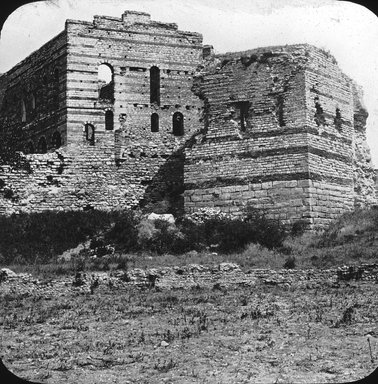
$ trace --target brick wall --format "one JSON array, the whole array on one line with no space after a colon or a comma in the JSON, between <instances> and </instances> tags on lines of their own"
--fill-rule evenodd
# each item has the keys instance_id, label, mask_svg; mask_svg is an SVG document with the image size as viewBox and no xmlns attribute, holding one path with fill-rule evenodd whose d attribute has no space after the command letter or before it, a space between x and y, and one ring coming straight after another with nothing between
<instances>
[{"instance_id":1,"label":"brick wall","mask_svg":"<svg viewBox=\"0 0 378 384\"><path fill-rule=\"evenodd\" d=\"M48 149L54 147L53 134L59 132L63 144L67 142L66 99L67 38L65 30L50 41L0 77L0 100L1 104L0 123L0 133L5 134L17 130L20 135L20 148L28 152L31 145L36 152L38 148L38 143L41 138L45 138Z\"/></svg>"},{"instance_id":2,"label":"brick wall","mask_svg":"<svg viewBox=\"0 0 378 384\"><path fill-rule=\"evenodd\" d=\"M95 16L93 22L67 20L64 31L0 78L1 131L20 132L20 143L31 144L38 153L38 141L44 136L50 153L27 155L28 169L3 167L0 173L0 212L39 211L47 209L82 209L89 206L104 209L141 206L151 210L168 210L173 213L191 212L201 207L215 207L239 216L247 204L266 210L269 216L289 224L302 219L312 228L322 227L346 210L375 203L374 173L366 140L366 111L362 101L362 90L342 73L333 57L327 52L305 44L291 46L263 48L214 56L211 47L203 47L201 34L179 30L176 24L155 22L145 13L127 11L120 17ZM104 65L111 74L108 83L99 81L99 74ZM53 134L59 131L63 147L54 152Z\"/></svg>"},{"instance_id":3,"label":"brick wall","mask_svg":"<svg viewBox=\"0 0 378 384\"><path fill-rule=\"evenodd\" d=\"M5 167L1 175L0 196L9 196L9 190L16 191L12 198L5 198L1 205L4 212L24 210L30 211L48 209L79 209L88 205L104 209L134 206L139 203L143 206L153 207L158 201L167 200L173 212L182 212L183 172L183 148L194 133L201 129L202 102L191 90L193 75L202 58L202 36L197 33L181 31L173 23L161 23L151 20L149 15L136 12L125 12L121 18L96 16L92 22L67 20L65 30L61 35L65 40L65 78L64 83L65 105L65 146L58 151L44 156L34 155L26 157L31 164L32 173L21 170L11 170ZM99 67L103 64L109 65L113 73L112 80L113 95L111 99L101 97L98 76ZM150 86L150 69L154 66L160 69L160 99L152 102ZM56 49L51 41L47 46L18 65L25 71L28 63L35 65L39 57L45 57L49 49ZM176 135L173 131L173 120L176 113L182 114L183 130ZM106 129L105 118L106 110L113 113L113 125L111 130ZM95 132L93 141L88 141L85 130L89 123ZM151 114L158 115L158 130L151 131ZM15 124L20 125L20 110L15 112ZM56 161L62 161L65 166L57 172ZM1 79L13 76L14 69ZM25 130L29 132L32 125L26 125ZM48 182L46 177L53 178L55 182ZM33 195L34 199L27 199L27 194ZM36 119L31 124L40 124ZM24 82L31 81L30 75Z\"/></svg>"},{"instance_id":4,"label":"brick wall","mask_svg":"<svg viewBox=\"0 0 378 384\"><path fill-rule=\"evenodd\" d=\"M170 151L177 139L172 133L172 119L175 112L183 113L184 120L184 129L186 138L199 127L198 111L202 106L200 101L190 90L193 74L202 56L202 38L200 34L181 31L177 30L177 25L152 21L146 13L127 12L120 18L113 18L96 16L93 23L68 20L66 26L68 37L68 64L67 87L68 127L70 142L81 141L84 123L91 122L97 131L105 131L105 109L111 109L114 114L114 130L125 126L132 132L130 137L133 142L140 140L146 141L147 135L158 146L164 146ZM108 64L113 71L114 93L114 102L99 99L98 82L98 69L101 64ZM160 102L150 103L150 68L156 66L160 71ZM159 132L150 136L151 129L151 116L154 112L159 115ZM130 146L128 141L123 147Z\"/></svg>"},{"instance_id":5,"label":"brick wall","mask_svg":"<svg viewBox=\"0 0 378 384\"><path fill-rule=\"evenodd\" d=\"M185 206L188 212L204 206L218 207L225 211L241 214L246 203L265 209L271 217L280 218L285 224L301 219L313 227L322 227L342 213L356 205L366 205L375 201L373 175L365 133L365 121L360 117L365 111L361 104L361 96L350 79L342 73L333 57L328 53L308 45L273 47L217 56L214 61L210 61L196 80L196 92L205 102L206 132L198 143L186 151L185 176ZM356 128L356 118L361 127Z\"/></svg>"}]
</instances>

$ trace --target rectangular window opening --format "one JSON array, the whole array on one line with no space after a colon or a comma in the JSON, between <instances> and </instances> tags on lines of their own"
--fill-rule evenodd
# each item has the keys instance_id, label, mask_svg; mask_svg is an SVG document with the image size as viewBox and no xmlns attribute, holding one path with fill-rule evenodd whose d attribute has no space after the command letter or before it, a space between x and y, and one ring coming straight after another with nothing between
<instances>
[{"instance_id":1,"label":"rectangular window opening","mask_svg":"<svg viewBox=\"0 0 378 384\"><path fill-rule=\"evenodd\" d=\"M249 114L250 102L248 101L240 101L236 103L235 102L235 107L240 124L240 130L244 132L245 130L246 132L247 125L247 121Z\"/></svg>"}]
</instances>

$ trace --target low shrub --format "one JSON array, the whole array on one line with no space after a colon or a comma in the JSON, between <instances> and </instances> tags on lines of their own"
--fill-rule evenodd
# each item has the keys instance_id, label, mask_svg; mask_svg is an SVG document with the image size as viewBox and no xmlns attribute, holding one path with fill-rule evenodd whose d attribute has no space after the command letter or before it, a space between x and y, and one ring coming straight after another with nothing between
<instances>
[{"instance_id":1,"label":"low shrub","mask_svg":"<svg viewBox=\"0 0 378 384\"><path fill-rule=\"evenodd\" d=\"M237 252L243 250L248 243L253 242L258 242L256 234L256 229L253 224L239 220L229 220L210 219L203 223L199 228L204 237L204 241L208 246L215 245L217 251L224 253Z\"/></svg>"},{"instance_id":2,"label":"low shrub","mask_svg":"<svg viewBox=\"0 0 378 384\"><path fill-rule=\"evenodd\" d=\"M365 209L360 208L353 211L347 212L340 216L338 219L333 221L329 226L319 237L317 245L319 247L328 247L354 241L356 237L366 233L372 233L378 231L378 212L377 208Z\"/></svg>"},{"instance_id":3,"label":"low shrub","mask_svg":"<svg viewBox=\"0 0 378 384\"><path fill-rule=\"evenodd\" d=\"M303 220L298 220L292 224L291 231L291 236L295 237L300 236L304 234L308 226L307 222Z\"/></svg>"},{"instance_id":4,"label":"low shrub","mask_svg":"<svg viewBox=\"0 0 378 384\"><path fill-rule=\"evenodd\" d=\"M199 252L208 249L223 253L241 252L249 243L258 243L265 247L271 249L280 247L286 237L286 232L283 226L277 221L267 219L263 212L248 207L245 216L242 218L233 219L228 215L213 209L202 212L196 212L183 220L180 227L183 237L180 243L180 248L181 252L186 252L190 250L195 250Z\"/></svg>"},{"instance_id":5,"label":"low shrub","mask_svg":"<svg viewBox=\"0 0 378 384\"><path fill-rule=\"evenodd\" d=\"M117 251L119 253L146 252L161 255L166 253L177 254L184 254L190 251L214 251L218 253L229 254L233 252L241 252L249 243L258 243L270 249L281 247L286 233L277 221L268 220L261 212L249 209L244 218L233 219L228 215L214 209L201 211L183 218L175 224L162 220L151 221L140 217L138 212L128 210L113 212L107 212L94 210L62 212L47 211L42 213L22 214L5 217L0 217L0 231L1 235L0 254L5 263L16 262L29 264L35 262L44 263L54 260L68 250L77 250L80 244L87 243L77 256L87 258L94 254L100 258ZM102 261L96 261L101 268L107 268Z\"/></svg>"},{"instance_id":6,"label":"low shrub","mask_svg":"<svg viewBox=\"0 0 378 384\"><path fill-rule=\"evenodd\" d=\"M245 214L244 221L250 223L253 229L254 241L270 249L275 248L281 247L284 241L287 236L287 232L285 228L279 220L269 219L264 211L257 209L252 206L246 205L244 216Z\"/></svg>"},{"instance_id":7,"label":"low shrub","mask_svg":"<svg viewBox=\"0 0 378 384\"><path fill-rule=\"evenodd\" d=\"M161 255L165 253L174 253L178 254L182 253L183 247L182 241L183 235L177 226L165 220L154 220L142 219L137 227L138 231L138 244L139 250L155 253Z\"/></svg>"},{"instance_id":8,"label":"low shrub","mask_svg":"<svg viewBox=\"0 0 378 384\"><path fill-rule=\"evenodd\" d=\"M286 269L294 269L296 266L296 260L294 256L290 256L285 260L285 264L284 262L283 267Z\"/></svg>"},{"instance_id":9,"label":"low shrub","mask_svg":"<svg viewBox=\"0 0 378 384\"><path fill-rule=\"evenodd\" d=\"M235 262L244 270L247 271L252 268L263 268L278 269L282 268L283 256L278 251L273 249L269 249L259 244L251 243L239 254L236 255L231 259Z\"/></svg>"},{"instance_id":10,"label":"low shrub","mask_svg":"<svg viewBox=\"0 0 378 384\"><path fill-rule=\"evenodd\" d=\"M119 269L126 271L130 268L130 266L134 264L135 262L135 260L133 256L125 254L121 255L119 255L113 256L113 260L116 264L116 268Z\"/></svg>"},{"instance_id":11,"label":"low shrub","mask_svg":"<svg viewBox=\"0 0 378 384\"><path fill-rule=\"evenodd\" d=\"M137 216L135 212L126 210L127 211L118 212L110 229L104 234L104 239L107 243L111 243L117 246L118 249L124 252L138 251L138 225L140 220Z\"/></svg>"},{"instance_id":12,"label":"low shrub","mask_svg":"<svg viewBox=\"0 0 378 384\"><path fill-rule=\"evenodd\" d=\"M0 251L6 263L14 262L23 260L27 263L32 263L37 257L40 262L50 261L65 251L76 247L81 243L94 236L101 231L105 231L113 222L122 220L123 215L116 212L107 212L95 210L89 211L71 211L65 212L47 211L40 213L22 213L9 216L0 216ZM128 212L124 214L128 217Z\"/></svg>"}]
</instances>

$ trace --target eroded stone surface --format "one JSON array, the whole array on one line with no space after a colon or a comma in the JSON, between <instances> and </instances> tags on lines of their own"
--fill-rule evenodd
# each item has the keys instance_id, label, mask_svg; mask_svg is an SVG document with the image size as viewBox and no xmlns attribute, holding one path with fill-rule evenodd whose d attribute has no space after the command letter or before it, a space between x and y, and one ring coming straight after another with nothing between
<instances>
[{"instance_id":1,"label":"eroded stone surface","mask_svg":"<svg viewBox=\"0 0 378 384\"><path fill-rule=\"evenodd\" d=\"M374 284L378 281L378 264L363 264L359 266L346 266L321 270L317 269L297 270L283 269L279 270L261 269L253 269L244 273L236 263L222 263L218 265L201 265L195 264L179 267L169 267L145 269L136 268L128 271L100 272L79 272L74 276L69 276L43 281L35 278L29 274L12 274L11 278L1 280L0 289L2 293L13 292L27 295L33 293L37 293L49 296L50 295L62 294L67 290L75 290L88 294L92 293L96 289L108 288L115 289L124 288L130 286L137 286L143 289L162 289L166 290L177 289L233 289L239 286L271 285L283 288L313 289L323 287L337 287L342 283L357 281Z\"/></svg>"},{"instance_id":2,"label":"eroded stone surface","mask_svg":"<svg viewBox=\"0 0 378 384\"><path fill-rule=\"evenodd\" d=\"M357 206L368 206L376 203L373 166L366 140L366 121L368 114L363 104L361 89L340 70L333 56L323 50L304 44L289 46L261 48L215 56L210 46L203 46L201 34L179 30L176 24L153 21L147 13L127 11L120 18L96 16L92 22L67 20L65 30L0 78L0 121L3 133L22 132L20 143L25 151L38 154L21 155L24 167L0 166L0 214L49 210L143 208L150 212L182 214L206 207L214 207L234 216L240 215L247 204L267 210L270 216L288 224L301 220L310 228L323 227L343 212ZM110 82L98 81L99 67L108 69L111 73Z\"/></svg>"}]
</instances>

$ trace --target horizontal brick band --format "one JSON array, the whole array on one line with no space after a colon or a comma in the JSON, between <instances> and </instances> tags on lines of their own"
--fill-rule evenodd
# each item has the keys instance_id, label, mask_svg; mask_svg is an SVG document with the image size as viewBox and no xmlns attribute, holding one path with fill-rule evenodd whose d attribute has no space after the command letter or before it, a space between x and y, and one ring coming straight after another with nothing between
<instances>
[{"instance_id":1,"label":"horizontal brick band","mask_svg":"<svg viewBox=\"0 0 378 384\"><path fill-rule=\"evenodd\" d=\"M155 37L160 36L158 37L173 38L177 37L170 34L160 33L156 31L152 32L144 31L134 31L127 29L123 28L118 29L109 27L104 28L102 27L96 26L95 29L96 30L108 32L109 31L113 31L119 33L124 33L128 35L132 34L135 35L139 35L137 39L132 39L118 38L111 36L106 37L113 40L117 40L126 41L129 43L139 43L143 40L138 39L141 34L142 35ZM186 44L176 44L173 46L184 47L193 47L202 49L202 45L196 43ZM88 37L96 39L99 36L79 33L78 36L88 38ZM192 38L198 38L196 33L192 33ZM180 36L187 40L187 36ZM177 31L178 33L182 33L182 31ZM170 44L164 43L166 46ZM153 43L158 44L157 41ZM92 23L90 26L93 27Z\"/></svg>"},{"instance_id":2,"label":"horizontal brick band","mask_svg":"<svg viewBox=\"0 0 378 384\"><path fill-rule=\"evenodd\" d=\"M151 63L151 60L140 58L125 57L109 56L103 56L99 58L98 55L85 54L81 53L76 53L72 52L70 56L78 58L83 58L87 57L90 58L94 58L103 60L108 59L114 61L118 61L124 64L129 62L138 63ZM176 66L189 66L194 67L196 64L193 62L186 62L167 60L161 59L158 63L171 65ZM69 65L76 64L81 64L85 62L71 60ZM97 71L93 72L87 71L93 73L97 73ZM128 65L121 65L124 66Z\"/></svg>"},{"instance_id":3,"label":"horizontal brick band","mask_svg":"<svg viewBox=\"0 0 378 384\"><path fill-rule=\"evenodd\" d=\"M242 133L244 137L256 139L260 138L271 137L278 137L286 135L291 135L302 134L304 133L322 137L335 141L341 142L345 144L351 145L352 140L341 136L325 132L323 131L320 135L317 128L307 126L302 127L291 127L279 128L263 132L248 132ZM221 137L217 137L208 139L205 138L205 142L219 142L230 141L230 136L225 136Z\"/></svg>"},{"instance_id":4,"label":"horizontal brick band","mask_svg":"<svg viewBox=\"0 0 378 384\"><path fill-rule=\"evenodd\" d=\"M320 70L314 68L306 67L306 71L307 75L308 73L316 75L321 76L326 79L331 79L337 81L339 84L340 82L340 77L335 77L337 76L332 75L332 72L328 71L326 73ZM345 78L342 79L345 80ZM346 75L341 75L344 76Z\"/></svg>"},{"instance_id":5,"label":"horizontal brick band","mask_svg":"<svg viewBox=\"0 0 378 384\"><path fill-rule=\"evenodd\" d=\"M136 41L136 40L115 37L109 36L107 36L107 39L116 42L120 42L124 44L143 44L147 45L158 46L160 47L163 44L160 42L145 40L140 40ZM172 43L164 42L164 46L175 48L199 49L203 49L201 48L203 47L197 44L184 44ZM98 39L98 36L93 36L86 34L87 35L79 34L77 35L80 37L84 37L85 39L92 38L96 40ZM76 46L81 46L77 44Z\"/></svg>"},{"instance_id":6,"label":"horizontal brick band","mask_svg":"<svg viewBox=\"0 0 378 384\"><path fill-rule=\"evenodd\" d=\"M273 181L307 180L323 182L345 186L353 186L353 179L338 177L334 177L322 175L316 173L304 172L300 172L298 173L279 174L265 175L253 176L241 178L237 178L217 177L216 179L195 183L184 183L185 190L190 190L210 188L230 186L240 185L244 185L248 183L252 184Z\"/></svg>"},{"instance_id":7,"label":"horizontal brick band","mask_svg":"<svg viewBox=\"0 0 378 384\"><path fill-rule=\"evenodd\" d=\"M346 164L352 164L352 159L346 156L313 147L309 145L303 145L305 146L289 147L291 148L284 147L272 149L264 149L252 151L247 151L229 154L229 153L221 155L213 155L196 157L192 159L189 159L185 162L188 164L195 164L200 161L203 162L209 161L214 162L222 161L226 158L237 159L246 159L250 158L253 159L265 157L299 154L304 154L311 153L318 156L329 159L336 160L342 162Z\"/></svg>"},{"instance_id":8,"label":"horizontal brick band","mask_svg":"<svg viewBox=\"0 0 378 384\"><path fill-rule=\"evenodd\" d=\"M327 98L330 97L330 95L326 93L316 89L310 88L310 92L314 94L314 95L318 95L323 96ZM336 100L338 103L343 104L347 106L349 106L350 102L346 100L335 96L331 96L333 100Z\"/></svg>"}]
</instances>

